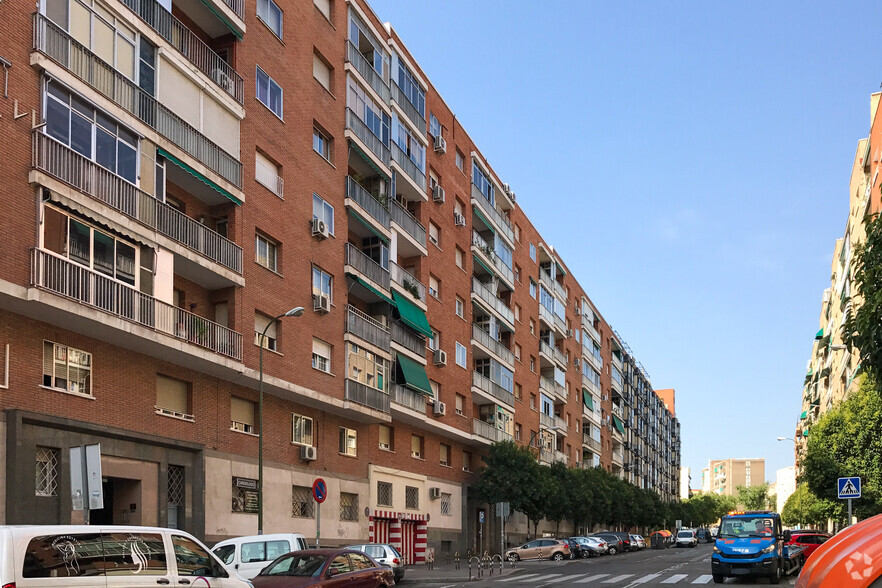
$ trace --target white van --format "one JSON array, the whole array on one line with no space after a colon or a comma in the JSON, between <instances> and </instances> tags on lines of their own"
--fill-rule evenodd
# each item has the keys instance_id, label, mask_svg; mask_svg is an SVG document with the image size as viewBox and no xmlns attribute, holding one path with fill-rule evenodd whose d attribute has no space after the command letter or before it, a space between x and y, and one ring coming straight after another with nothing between
<instances>
[{"instance_id":1,"label":"white van","mask_svg":"<svg viewBox=\"0 0 882 588\"><path fill-rule=\"evenodd\" d=\"M265 567L278 557L290 552L308 549L308 544L304 535L295 533L282 533L280 534L269 534L239 537L218 542L212 549L213 553L223 562L228 571L244 579L252 579Z\"/></svg>"},{"instance_id":2,"label":"white van","mask_svg":"<svg viewBox=\"0 0 882 588\"><path fill-rule=\"evenodd\" d=\"M115 588L165 585L220 588L249 588L252 584L231 574L206 547L190 534L177 530L157 527L65 525L34 525L30 526L0 526L0 586L12 585L18 588L65 588L70 587Z\"/></svg>"}]
</instances>

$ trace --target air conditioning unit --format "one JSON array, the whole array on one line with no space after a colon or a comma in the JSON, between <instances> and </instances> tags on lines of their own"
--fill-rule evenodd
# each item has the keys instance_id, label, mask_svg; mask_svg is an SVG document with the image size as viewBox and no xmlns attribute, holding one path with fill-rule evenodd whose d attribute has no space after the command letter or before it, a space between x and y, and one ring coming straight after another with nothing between
<instances>
[{"instance_id":1,"label":"air conditioning unit","mask_svg":"<svg viewBox=\"0 0 882 588\"><path fill-rule=\"evenodd\" d=\"M422 459L422 455L421 452L417 451L412 451L412 456L413 458Z\"/></svg>"},{"instance_id":2,"label":"air conditioning unit","mask_svg":"<svg viewBox=\"0 0 882 588\"><path fill-rule=\"evenodd\" d=\"M330 312L330 299L328 296L321 295L314 297L314 310L321 314L325 314Z\"/></svg>"},{"instance_id":3,"label":"air conditioning unit","mask_svg":"<svg viewBox=\"0 0 882 588\"><path fill-rule=\"evenodd\" d=\"M572 338L573 334L573 330L571 329L567 329L566 332L566 337L568 338Z\"/></svg>"},{"instance_id":4,"label":"air conditioning unit","mask_svg":"<svg viewBox=\"0 0 882 588\"><path fill-rule=\"evenodd\" d=\"M446 415L446 403L436 400L434 404L433 411L434 416L442 416Z\"/></svg>"},{"instance_id":5,"label":"air conditioning unit","mask_svg":"<svg viewBox=\"0 0 882 588\"><path fill-rule=\"evenodd\" d=\"M511 188L509 184L507 183L503 183L503 190L506 194L510 194L511 192Z\"/></svg>"},{"instance_id":6,"label":"air conditioning unit","mask_svg":"<svg viewBox=\"0 0 882 588\"><path fill-rule=\"evenodd\" d=\"M581 367L581 362L580 358L575 358L573 363L574 365L574 367L579 368Z\"/></svg>"},{"instance_id":7,"label":"air conditioning unit","mask_svg":"<svg viewBox=\"0 0 882 588\"><path fill-rule=\"evenodd\" d=\"M455 226L464 226L466 225L466 221L465 216L459 213L454 213L454 218Z\"/></svg>"},{"instance_id":8,"label":"air conditioning unit","mask_svg":"<svg viewBox=\"0 0 882 588\"><path fill-rule=\"evenodd\" d=\"M445 351L437 348L434 352L433 363L438 366L446 366L447 362L447 356Z\"/></svg>"},{"instance_id":9,"label":"air conditioning unit","mask_svg":"<svg viewBox=\"0 0 882 588\"><path fill-rule=\"evenodd\" d=\"M321 219L317 218L312 218L312 236L321 238L322 239L327 239L329 236L329 231L325 222Z\"/></svg>"},{"instance_id":10,"label":"air conditioning unit","mask_svg":"<svg viewBox=\"0 0 882 588\"><path fill-rule=\"evenodd\" d=\"M577 305L574 310L574 314L577 316L579 316L581 313L581 311L579 307Z\"/></svg>"},{"instance_id":11,"label":"air conditioning unit","mask_svg":"<svg viewBox=\"0 0 882 588\"><path fill-rule=\"evenodd\" d=\"M300 456L302 460L307 461L313 461L317 459L317 448L314 446L305 445L307 446L301 446Z\"/></svg>"},{"instance_id":12,"label":"air conditioning unit","mask_svg":"<svg viewBox=\"0 0 882 588\"><path fill-rule=\"evenodd\" d=\"M444 190L441 186L436 184L432 190L432 195L433 201L437 203L441 203L445 202L445 194Z\"/></svg>"},{"instance_id":13,"label":"air conditioning unit","mask_svg":"<svg viewBox=\"0 0 882 588\"><path fill-rule=\"evenodd\" d=\"M430 487L429 490L429 498L432 499L439 499L441 496L441 489L438 487Z\"/></svg>"},{"instance_id":14,"label":"air conditioning unit","mask_svg":"<svg viewBox=\"0 0 882 588\"><path fill-rule=\"evenodd\" d=\"M439 134L439 135L435 136L434 143L434 151L442 154L446 153L447 147L447 143L445 138Z\"/></svg>"}]
</instances>

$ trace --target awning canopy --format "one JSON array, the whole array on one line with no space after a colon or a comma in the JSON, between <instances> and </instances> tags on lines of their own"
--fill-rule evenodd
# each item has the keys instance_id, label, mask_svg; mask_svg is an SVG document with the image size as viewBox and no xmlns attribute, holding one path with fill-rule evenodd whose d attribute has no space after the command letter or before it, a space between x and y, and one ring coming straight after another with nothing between
<instances>
[{"instance_id":1,"label":"awning canopy","mask_svg":"<svg viewBox=\"0 0 882 588\"><path fill-rule=\"evenodd\" d=\"M477 255L473 255L473 257L474 261L484 268L486 271L492 275L495 275L495 271L486 265Z\"/></svg>"},{"instance_id":2,"label":"awning canopy","mask_svg":"<svg viewBox=\"0 0 882 588\"><path fill-rule=\"evenodd\" d=\"M374 235L377 236L387 247L389 244L389 239L380 232L370 223L359 214L350 208L348 211L349 215L366 228Z\"/></svg>"},{"instance_id":3,"label":"awning canopy","mask_svg":"<svg viewBox=\"0 0 882 588\"><path fill-rule=\"evenodd\" d=\"M619 432L624 434L625 432L623 423L619 417L615 415L613 415L612 414L615 427L619 430Z\"/></svg>"},{"instance_id":4,"label":"awning canopy","mask_svg":"<svg viewBox=\"0 0 882 588\"><path fill-rule=\"evenodd\" d=\"M403 378L405 386L419 393L432 397L433 395L430 383L423 365L401 354L396 354L396 358L400 369L400 376Z\"/></svg>"},{"instance_id":5,"label":"awning canopy","mask_svg":"<svg viewBox=\"0 0 882 588\"><path fill-rule=\"evenodd\" d=\"M231 193L183 161L161 147L157 147L158 154L162 156L194 177L226 197L237 205L242 205L242 201Z\"/></svg>"},{"instance_id":6,"label":"awning canopy","mask_svg":"<svg viewBox=\"0 0 882 588\"><path fill-rule=\"evenodd\" d=\"M364 280L358 276L351 273L347 273L346 275L351 278L359 284L380 298L394 307L396 306L396 302Z\"/></svg>"},{"instance_id":7,"label":"awning canopy","mask_svg":"<svg viewBox=\"0 0 882 588\"><path fill-rule=\"evenodd\" d=\"M824 329L822 328L816 333L815 338L817 340L821 339L824 335Z\"/></svg>"},{"instance_id":8,"label":"awning canopy","mask_svg":"<svg viewBox=\"0 0 882 588\"><path fill-rule=\"evenodd\" d=\"M207 0L201 0L204 5L224 24L239 41L243 40L243 35L229 20L221 11L216 8Z\"/></svg>"},{"instance_id":9,"label":"awning canopy","mask_svg":"<svg viewBox=\"0 0 882 588\"><path fill-rule=\"evenodd\" d=\"M491 232L496 233L494 225L489 221L483 213L478 207L473 205L473 210L476 216L478 216L483 223L488 227Z\"/></svg>"},{"instance_id":10,"label":"awning canopy","mask_svg":"<svg viewBox=\"0 0 882 588\"><path fill-rule=\"evenodd\" d=\"M368 155L364 153L362 149L353 141L349 140L348 142L350 149L354 149L367 164L375 171L382 176L385 180L389 181L390 179L387 173L385 172L376 165Z\"/></svg>"},{"instance_id":11,"label":"awning canopy","mask_svg":"<svg viewBox=\"0 0 882 588\"><path fill-rule=\"evenodd\" d=\"M590 393L587 389L583 388L583 402L586 407L592 411L594 410L593 399Z\"/></svg>"},{"instance_id":12,"label":"awning canopy","mask_svg":"<svg viewBox=\"0 0 882 588\"><path fill-rule=\"evenodd\" d=\"M555 260L555 262L558 271L561 275L566 276L567 274L563 266L559 261Z\"/></svg>"},{"instance_id":13,"label":"awning canopy","mask_svg":"<svg viewBox=\"0 0 882 588\"><path fill-rule=\"evenodd\" d=\"M800 419L805 419L807 416L807 411L802 411L801 416L800 414Z\"/></svg>"},{"instance_id":14,"label":"awning canopy","mask_svg":"<svg viewBox=\"0 0 882 588\"><path fill-rule=\"evenodd\" d=\"M432 337L432 331L425 315L423 311L404 296L393 290L392 293L401 320L408 326L428 337Z\"/></svg>"}]
</instances>

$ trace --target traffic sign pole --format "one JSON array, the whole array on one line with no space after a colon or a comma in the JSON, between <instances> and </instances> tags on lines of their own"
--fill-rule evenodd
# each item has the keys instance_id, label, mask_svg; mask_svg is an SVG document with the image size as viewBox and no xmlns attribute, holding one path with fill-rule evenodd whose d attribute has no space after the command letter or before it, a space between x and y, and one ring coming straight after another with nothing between
<instances>
[{"instance_id":1,"label":"traffic sign pole","mask_svg":"<svg viewBox=\"0 0 882 588\"><path fill-rule=\"evenodd\" d=\"M852 523L852 499L850 498L847 500L848 504L848 521L846 526L850 526Z\"/></svg>"},{"instance_id":2,"label":"traffic sign pole","mask_svg":"<svg viewBox=\"0 0 882 588\"><path fill-rule=\"evenodd\" d=\"M316 502L316 548L320 548L320 522L321 518L320 513L320 507L327 497L327 483L321 478L316 478L313 484L312 491L313 498Z\"/></svg>"}]
</instances>

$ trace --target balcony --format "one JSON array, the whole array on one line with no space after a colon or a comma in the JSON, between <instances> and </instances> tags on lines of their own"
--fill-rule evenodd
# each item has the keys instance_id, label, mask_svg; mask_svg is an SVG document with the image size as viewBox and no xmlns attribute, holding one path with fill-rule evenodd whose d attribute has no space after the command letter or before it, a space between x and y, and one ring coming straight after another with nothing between
<instances>
[{"instance_id":1,"label":"balcony","mask_svg":"<svg viewBox=\"0 0 882 588\"><path fill-rule=\"evenodd\" d=\"M477 204L480 209L495 226L498 232L506 237L510 245L514 246L514 231L512 227L511 222L505 215L498 211L495 207L474 184L472 184L471 191L472 202Z\"/></svg>"},{"instance_id":2,"label":"balcony","mask_svg":"<svg viewBox=\"0 0 882 588\"><path fill-rule=\"evenodd\" d=\"M555 323L554 318L554 313L550 310L540 303L539 306L539 313L540 319L546 323L549 327L553 327Z\"/></svg>"},{"instance_id":3,"label":"balcony","mask_svg":"<svg viewBox=\"0 0 882 588\"><path fill-rule=\"evenodd\" d=\"M554 422L554 426L560 433L565 434L568 430L568 426L566 420L561 417L555 415L553 418Z\"/></svg>"},{"instance_id":4,"label":"balcony","mask_svg":"<svg viewBox=\"0 0 882 588\"><path fill-rule=\"evenodd\" d=\"M135 220L145 226L162 234L176 242L237 273L242 274L242 248L194 219L161 202L132 184L41 132L33 132L33 167L71 186L81 192Z\"/></svg>"},{"instance_id":5,"label":"balcony","mask_svg":"<svg viewBox=\"0 0 882 588\"><path fill-rule=\"evenodd\" d=\"M426 411L426 396L406 388L398 384L391 384L392 396L392 402L424 415Z\"/></svg>"},{"instance_id":6,"label":"balcony","mask_svg":"<svg viewBox=\"0 0 882 588\"><path fill-rule=\"evenodd\" d=\"M421 136L425 136L427 128L426 121L424 115L420 114L403 92L399 87L395 81L391 81L391 96L394 101L401 109L419 131Z\"/></svg>"},{"instance_id":7,"label":"balcony","mask_svg":"<svg viewBox=\"0 0 882 588\"><path fill-rule=\"evenodd\" d=\"M548 415L544 413L540 412L539 414L540 420L540 427L548 429L555 429L555 423L553 415Z\"/></svg>"},{"instance_id":8,"label":"balcony","mask_svg":"<svg viewBox=\"0 0 882 588\"><path fill-rule=\"evenodd\" d=\"M474 342L483 347L493 354L495 354L502 362L506 364L512 369L514 368L514 353L508 349L500 342L496 340L487 332L482 329L477 325L473 323L473 330L472 337Z\"/></svg>"},{"instance_id":9,"label":"balcony","mask_svg":"<svg viewBox=\"0 0 882 588\"><path fill-rule=\"evenodd\" d=\"M594 328L593 323L593 313L586 313L582 312L582 327L584 331L588 333L588 334L592 340L602 346L602 340L598 331Z\"/></svg>"},{"instance_id":10,"label":"balcony","mask_svg":"<svg viewBox=\"0 0 882 588\"><path fill-rule=\"evenodd\" d=\"M372 259L351 243L346 242L346 249L345 264L349 266L365 277L372 281L383 289L389 290L390 284L390 276L389 271Z\"/></svg>"},{"instance_id":11,"label":"balcony","mask_svg":"<svg viewBox=\"0 0 882 588\"><path fill-rule=\"evenodd\" d=\"M392 321L391 326L391 337L392 341L417 355L421 357L425 357L426 349L426 345L425 338L406 327L397 321Z\"/></svg>"},{"instance_id":12,"label":"balcony","mask_svg":"<svg viewBox=\"0 0 882 588\"><path fill-rule=\"evenodd\" d=\"M242 77L225 61L168 10L155 0L119 0L145 22L226 93L232 97L240 104L244 104L244 83ZM231 0L227 3L232 7Z\"/></svg>"},{"instance_id":13,"label":"balcony","mask_svg":"<svg viewBox=\"0 0 882 588\"><path fill-rule=\"evenodd\" d=\"M589 434L583 433L583 446L587 447L599 453L601 450L601 445L600 441L596 440Z\"/></svg>"},{"instance_id":14,"label":"balcony","mask_svg":"<svg viewBox=\"0 0 882 588\"><path fill-rule=\"evenodd\" d=\"M545 376L540 376L540 389L544 390L551 395L556 397L563 402L567 402L568 398L568 395L565 387L561 385L552 379Z\"/></svg>"},{"instance_id":15,"label":"balcony","mask_svg":"<svg viewBox=\"0 0 882 588\"><path fill-rule=\"evenodd\" d=\"M595 356L592 351L588 349L583 346L583 356L588 363L594 367L597 372L602 372L603 366L602 358Z\"/></svg>"},{"instance_id":16,"label":"balcony","mask_svg":"<svg viewBox=\"0 0 882 588\"><path fill-rule=\"evenodd\" d=\"M361 141L379 160L384 167L387 166L390 159L390 152L388 147L384 145L381 139L376 136L358 116L355 112L348 108L346 110L346 128L352 131Z\"/></svg>"},{"instance_id":17,"label":"balcony","mask_svg":"<svg viewBox=\"0 0 882 588\"><path fill-rule=\"evenodd\" d=\"M624 457L623 453L621 449L612 451L612 463L622 466L624 463Z\"/></svg>"},{"instance_id":18,"label":"balcony","mask_svg":"<svg viewBox=\"0 0 882 588\"><path fill-rule=\"evenodd\" d=\"M473 381L472 386L488 395L493 399L512 407L514 406L514 395L501 386L479 372L473 370Z\"/></svg>"},{"instance_id":19,"label":"balcony","mask_svg":"<svg viewBox=\"0 0 882 588\"><path fill-rule=\"evenodd\" d=\"M426 191L426 176L424 171L420 170L416 163L407 155L395 141L391 142L391 151L392 159L419 188L421 196L423 200L429 200Z\"/></svg>"},{"instance_id":20,"label":"balcony","mask_svg":"<svg viewBox=\"0 0 882 588\"><path fill-rule=\"evenodd\" d=\"M356 403L387 414L390 412L390 395L381 391L351 379L347 378L345 381L344 400Z\"/></svg>"},{"instance_id":21,"label":"balcony","mask_svg":"<svg viewBox=\"0 0 882 588\"><path fill-rule=\"evenodd\" d=\"M133 287L81 266L48 251L32 249L31 285L46 290L164 334L190 343L238 361L242 359L242 334L226 327L143 293Z\"/></svg>"},{"instance_id":22,"label":"balcony","mask_svg":"<svg viewBox=\"0 0 882 588\"><path fill-rule=\"evenodd\" d=\"M426 229L412 214L395 200L391 200L389 209L391 217L391 221L397 224L404 232L418 243L423 249L422 254L425 255L426 239Z\"/></svg>"},{"instance_id":23,"label":"balcony","mask_svg":"<svg viewBox=\"0 0 882 588\"><path fill-rule=\"evenodd\" d=\"M504 302L496 296L476 278L472 277L472 293L476 295L482 301L489 306L490 310L495 311L503 320L507 322L512 331L514 328L514 314L512 310L506 306Z\"/></svg>"},{"instance_id":24,"label":"balcony","mask_svg":"<svg viewBox=\"0 0 882 588\"><path fill-rule=\"evenodd\" d=\"M623 408L620 406L613 404L612 407L612 413L620 419L624 419L623 412Z\"/></svg>"},{"instance_id":25,"label":"balcony","mask_svg":"<svg viewBox=\"0 0 882 588\"><path fill-rule=\"evenodd\" d=\"M217 174L238 188L242 189L242 164L238 159L225 151L105 62L69 36L66 32L40 14L34 14L34 49L44 54L123 109Z\"/></svg>"},{"instance_id":26,"label":"balcony","mask_svg":"<svg viewBox=\"0 0 882 588\"><path fill-rule=\"evenodd\" d=\"M390 213L380 201L363 187L351 176L346 176L346 198L353 202L371 218L388 231L390 227Z\"/></svg>"},{"instance_id":27,"label":"balcony","mask_svg":"<svg viewBox=\"0 0 882 588\"><path fill-rule=\"evenodd\" d=\"M244 21L244 0L223 0L224 4L226 4L238 17Z\"/></svg>"},{"instance_id":28,"label":"balcony","mask_svg":"<svg viewBox=\"0 0 882 588\"><path fill-rule=\"evenodd\" d=\"M556 280L551 277L549 273L541 269L539 271L539 278L545 285L548 290L560 300L566 303L569 301L564 287Z\"/></svg>"},{"instance_id":29,"label":"balcony","mask_svg":"<svg viewBox=\"0 0 882 588\"><path fill-rule=\"evenodd\" d=\"M540 340L540 353L545 355L549 361L556 362L562 370L566 371L568 364L566 357L558 348L550 345L544 341Z\"/></svg>"},{"instance_id":30,"label":"balcony","mask_svg":"<svg viewBox=\"0 0 882 588\"><path fill-rule=\"evenodd\" d=\"M384 104L388 104L390 97L390 92L389 87L381 76L358 50L352 42L347 40L347 51L346 60L353 65L356 70L367 83L380 97Z\"/></svg>"},{"instance_id":31,"label":"balcony","mask_svg":"<svg viewBox=\"0 0 882 588\"><path fill-rule=\"evenodd\" d=\"M416 300L421 301L424 305L426 301L426 286L410 273L393 261L390 261L390 272L391 280L407 292Z\"/></svg>"},{"instance_id":32,"label":"balcony","mask_svg":"<svg viewBox=\"0 0 882 588\"><path fill-rule=\"evenodd\" d=\"M483 439L493 442L509 441L513 439L512 435L509 434L489 423L487 423L478 419L473 419L473 434Z\"/></svg>"},{"instance_id":33,"label":"balcony","mask_svg":"<svg viewBox=\"0 0 882 588\"><path fill-rule=\"evenodd\" d=\"M560 451L553 451L553 458L554 462L557 462L565 464L567 463L568 459L565 453Z\"/></svg>"},{"instance_id":34,"label":"balcony","mask_svg":"<svg viewBox=\"0 0 882 588\"><path fill-rule=\"evenodd\" d=\"M623 370L623 363L620 355L614 352L611 355L611 364L619 370L619 376L621 379L621 373Z\"/></svg>"},{"instance_id":35,"label":"balcony","mask_svg":"<svg viewBox=\"0 0 882 588\"><path fill-rule=\"evenodd\" d=\"M353 306L347 304L346 309L346 326L345 331L383 350L388 350L390 345L390 332L389 328Z\"/></svg>"}]
</instances>

